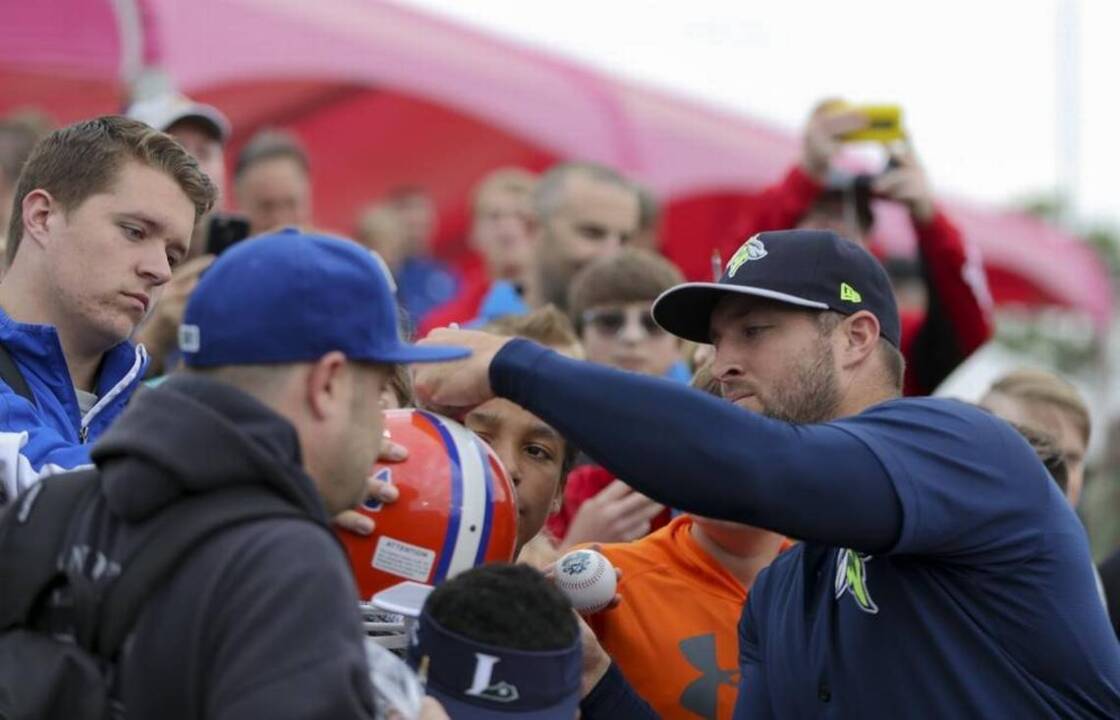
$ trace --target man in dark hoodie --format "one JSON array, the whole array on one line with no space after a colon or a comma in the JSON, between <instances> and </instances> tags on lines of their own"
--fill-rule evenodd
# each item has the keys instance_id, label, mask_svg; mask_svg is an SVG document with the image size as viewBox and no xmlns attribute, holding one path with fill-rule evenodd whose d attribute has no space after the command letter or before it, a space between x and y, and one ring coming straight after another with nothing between
<instances>
[{"instance_id":1,"label":"man in dark hoodie","mask_svg":"<svg viewBox=\"0 0 1120 720\"><path fill-rule=\"evenodd\" d=\"M330 518L364 500L369 472L381 447L382 421L379 398L395 364L462 358L467 352L454 348L415 348L399 340L396 308L384 275L369 252L352 242L289 230L248 241L224 254L204 275L187 305L179 339L187 370L137 398L92 452L103 488L90 525L78 535L110 569L146 540L145 523L170 507L202 494L235 489L277 495L299 511L299 515L253 520L224 531L197 547L150 598L138 618L119 665L119 696L131 718L368 718L374 711L355 589L344 553L329 529Z\"/></svg>"}]
</instances>

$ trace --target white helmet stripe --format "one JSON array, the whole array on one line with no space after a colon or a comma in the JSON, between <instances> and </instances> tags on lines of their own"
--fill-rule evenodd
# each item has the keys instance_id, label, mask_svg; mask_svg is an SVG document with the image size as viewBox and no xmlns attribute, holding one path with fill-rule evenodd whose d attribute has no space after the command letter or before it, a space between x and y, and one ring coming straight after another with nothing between
<instances>
[{"instance_id":1,"label":"white helmet stripe","mask_svg":"<svg viewBox=\"0 0 1120 720\"><path fill-rule=\"evenodd\" d=\"M452 439L461 464L462 490L462 500L457 534L447 573L447 579L473 567L484 535L483 529L486 518L487 494L486 482L487 473L474 440L470 433L458 423L441 423Z\"/></svg>"}]
</instances>

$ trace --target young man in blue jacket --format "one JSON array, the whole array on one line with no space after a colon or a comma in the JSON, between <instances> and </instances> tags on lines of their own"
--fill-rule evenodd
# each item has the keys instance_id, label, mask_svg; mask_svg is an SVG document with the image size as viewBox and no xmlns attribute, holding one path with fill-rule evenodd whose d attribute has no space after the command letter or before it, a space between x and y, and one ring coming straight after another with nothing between
<instances>
[{"instance_id":1,"label":"young man in blue jacket","mask_svg":"<svg viewBox=\"0 0 1120 720\"><path fill-rule=\"evenodd\" d=\"M1099 600L1085 531L1026 441L1010 425L976 407L944 399L900 399L902 372L898 310L885 272L866 251L830 232L799 230L756 235L735 253L718 283L688 283L666 292L653 307L654 319L679 337L714 344L713 374L720 380L723 401L663 381L627 374L560 357L531 343L451 330L436 331L427 341L472 346L471 359L415 375L418 396L448 412L498 394L528 409L644 494L686 512L758 526L804 540L758 575L740 623L741 690L735 717L1094 717L1120 718L1120 651ZM607 673L600 682L620 685L620 675Z\"/></svg>"},{"instance_id":2,"label":"young man in blue jacket","mask_svg":"<svg viewBox=\"0 0 1120 720\"><path fill-rule=\"evenodd\" d=\"M8 376L0 386L0 506L44 475L89 464L88 442L95 440L121 411L143 377L148 360L146 352L128 341L159 299L173 269L187 254L196 220L210 209L215 197L214 186L195 161L176 141L138 121L110 116L77 123L48 135L31 153L18 182L8 234L7 271L0 286L0 343L10 356L33 397L22 397Z\"/></svg>"}]
</instances>

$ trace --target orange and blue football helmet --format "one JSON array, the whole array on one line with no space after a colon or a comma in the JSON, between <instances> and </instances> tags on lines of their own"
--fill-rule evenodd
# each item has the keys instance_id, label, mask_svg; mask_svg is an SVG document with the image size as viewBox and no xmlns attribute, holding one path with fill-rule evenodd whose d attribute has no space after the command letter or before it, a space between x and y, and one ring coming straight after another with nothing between
<instances>
[{"instance_id":1,"label":"orange and blue football helmet","mask_svg":"<svg viewBox=\"0 0 1120 720\"><path fill-rule=\"evenodd\" d=\"M367 601L376 593L408 580L433 586L458 573L484 563L512 561L517 538L517 502L513 484L493 450L469 430L451 419L423 410L403 409L385 411L385 428L390 439L408 448L409 456L404 462L376 464L373 475L398 487L399 499L386 505L371 500L358 510L374 520L376 528L371 536L360 536L341 529L337 531L347 551L362 601Z\"/></svg>"}]
</instances>

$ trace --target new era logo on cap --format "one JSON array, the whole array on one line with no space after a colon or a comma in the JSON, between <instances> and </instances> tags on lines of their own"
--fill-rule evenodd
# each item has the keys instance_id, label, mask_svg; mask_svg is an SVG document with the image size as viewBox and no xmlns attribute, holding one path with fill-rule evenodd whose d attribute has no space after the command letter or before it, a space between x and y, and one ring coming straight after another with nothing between
<instances>
[{"instance_id":1,"label":"new era logo on cap","mask_svg":"<svg viewBox=\"0 0 1120 720\"><path fill-rule=\"evenodd\" d=\"M829 310L847 315L862 311L872 312L879 322L881 336L897 347L900 341L900 323L892 287L884 269L863 247L830 231L812 230L790 230L759 233L745 242L732 257L718 282L685 283L664 292L651 309L656 322L676 336L696 342L709 343L711 313L722 299L733 295L749 296L817 311Z\"/></svg>"},{"instance_id":2,"label":"new era logo on cap","mask_svg":"<svg viewBox=\"0 0 1120 720\"><path fill-rule=\"evenodd\" d=\"M858 304L862 302L862 298L859 292L855 290L852 286L847 283L841 283L840 290L840 296L841 300Z\"/></svg>"}]
</instances>

